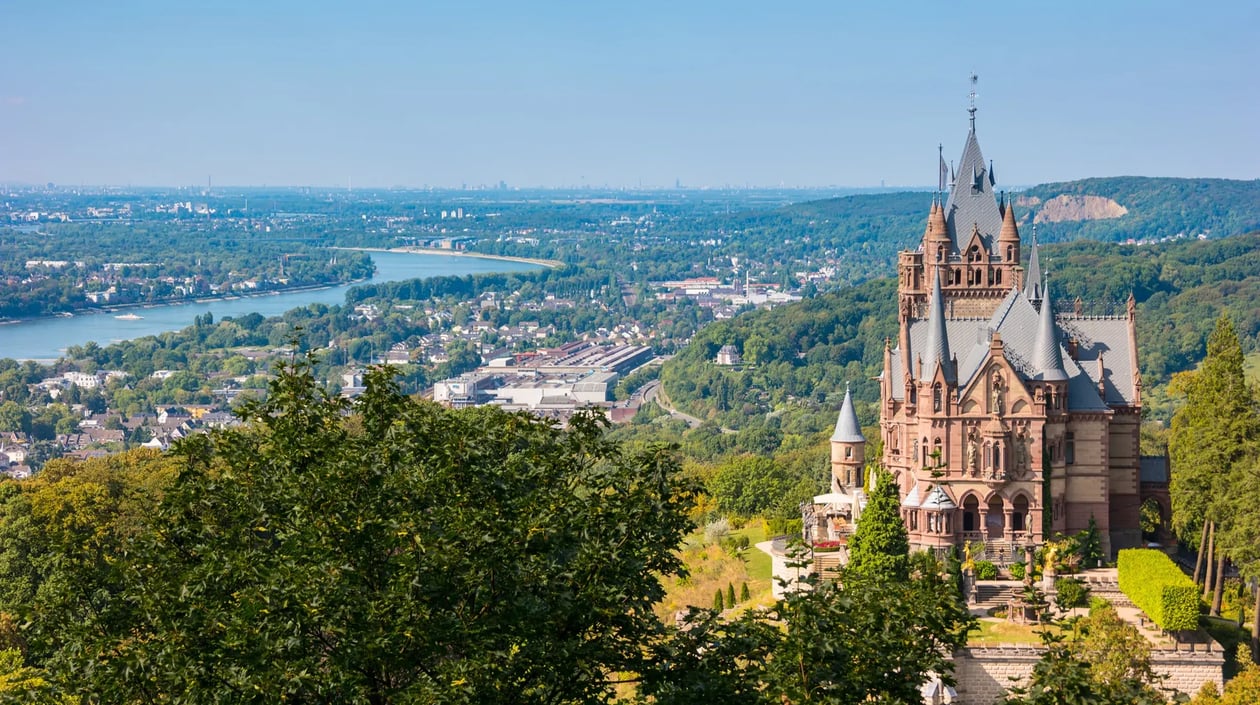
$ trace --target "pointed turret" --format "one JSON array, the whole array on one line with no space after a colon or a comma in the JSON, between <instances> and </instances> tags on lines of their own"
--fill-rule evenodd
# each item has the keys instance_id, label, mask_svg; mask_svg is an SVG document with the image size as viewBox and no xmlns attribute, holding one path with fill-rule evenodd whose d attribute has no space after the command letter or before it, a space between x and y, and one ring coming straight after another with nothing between
<instances>
[{"instance_id":1,"label":"pointed turret","mask_svg":"<svg viewBox=\"0 0 1260 705\"><path fill-rule=\"evenodd\" d=\"M953 385L955 379L945 321L943 295L941 289L939 270L934 279L929 308L928 335L924 352L925 356L922 379L927 380L932 379L939 365L942 370L946 381Z\"/></svg>"},{"instance_id":2,"label":"pointed turret","mask_svg":"<svg viewBox=\"0 0 1260 705\"><path fill-rule=\"evenodd\" d=\"M1019 239L1018 227L1015 219L1011 202L1007 198L1005 205L1003 215L1003 221L999 238L1003 242L1013 242L1018 243Z\"/></svg>"},{"instance_id":3,"label":"pointed turret","mask_svg":"<svg viewBox=\"0 0 1260 705\"><path fill-rule=\"evenodd\" d=\"M836 442L851 443L862 442L866 440L862 434L851 396L850 390L846 387L846 391L839 414L836 426L831 440Z\"/></svg>"},{"instance_id":4,"label":"pointed turret","mask_svg":"<svg viewBox=\"0 0 1260 705\"><path fill-rule=\"evenodd\" d=\"M846 385L846 392L831 441L831 460L832 480L831 484L833 492L846 492L862 486L863 478L865 439L861 432L850 392Z\"/></svg>"},{"instance_id":5,"label":"pointed turret","mask_svg":"<svg viewBox=\"0 0 1260 705\"><path fill-rule=\"evenodd\" d=\"M1042 277L1038 256L1038 246L1034 227L1031 244L1031 252L1024 280L1024 293L1027 299L1036 306L1043 300Z\"/></svg>"},{"instance_id":6,"label":"pointed turret","mask_svg":"<svg viewBox=\"0 0 1260 705\"><path fill-rule=\"evenodd\" d=\"M1045 294L1040 312L1037 332L1032 353L1032 363L1036 373L1036 379L1043 381L1064 381L1068 379L1064 366L1054 316L1052 303L1048 290L1048 285L1043 285Z\"/></svg>"}]
</instances>

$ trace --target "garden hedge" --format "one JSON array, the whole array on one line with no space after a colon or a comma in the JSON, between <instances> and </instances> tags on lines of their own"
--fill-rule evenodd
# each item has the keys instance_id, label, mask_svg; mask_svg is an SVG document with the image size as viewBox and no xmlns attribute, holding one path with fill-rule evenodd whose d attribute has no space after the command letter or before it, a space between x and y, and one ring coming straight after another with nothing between
<instances>
[{"instance_id":1,"label":"garden hedge","mask_svg":"<svg viewBox=\"0 0 1260 705\"><path fill-rule=\"evenodd\" d=\"M1160 551L1151 549L1128 549L1119 551L1118 570L1119 587L1126 596L1164 630L1171 632L1197 629L1198 625L1199 607L1199 590L1192 580L1165 554Z\"/></svg>"}]
</instances>

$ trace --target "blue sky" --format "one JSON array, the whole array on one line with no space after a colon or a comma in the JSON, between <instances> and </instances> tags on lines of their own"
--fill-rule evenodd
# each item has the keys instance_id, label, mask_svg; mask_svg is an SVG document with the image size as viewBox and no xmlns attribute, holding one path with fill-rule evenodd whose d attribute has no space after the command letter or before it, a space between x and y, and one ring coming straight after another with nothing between
<instances>
[{"instance_id":1,"label":"blue sky","mask_svg":"<svg viewBox=\"0 0 1260 705\"><path fill-rule=\"evenodd\" d=\"M1003 3L933 2L504 2L64 2L0 0L5 36L0 49L0 182L173 185L214 183L262 185L450 186L507 183L512 186L759 185L931 185L937 144L944 142L946 159L957 159L966 133L968 74L979 74L977 133L1006 186L1113 174L1260 178L1260 3L1108 2Z\"/></svg>"}]
</instances>

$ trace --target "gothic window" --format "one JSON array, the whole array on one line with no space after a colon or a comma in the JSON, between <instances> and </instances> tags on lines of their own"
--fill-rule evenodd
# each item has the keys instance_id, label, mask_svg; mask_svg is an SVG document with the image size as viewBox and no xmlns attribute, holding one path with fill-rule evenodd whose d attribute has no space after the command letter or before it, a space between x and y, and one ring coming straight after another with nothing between
<instances>
[{"instance_id":1,"label":"gothic window","mask_svg":"<svg viewBox=\"0 0 1260 705\"><path fill-rule=\"evenodd\" d=\"M993 467L997 470L1002 470L1002 449L1000 443L995 443L993 447Z\"/></svg>"},{"instance_id":2,"label":"gothic window","mask_svg":"<svg viewBox=\"0 0 1260 705\"><path fill-rule=\"evenodd\" d=\"M995 274L995 283L999 285L1002 283L1002 272L999 268Z\"/></svg>"},{"instance_id":3,"label":"gothic window","mask_svg":"<svg viewBox=\"0 0 1260 705\"><path fill-rule=\"evenodd\" d=\"M936 256L936 260L939 264L939 262L943 262L944 258L944 246L938 246Z\"/></svg>"},{"instance_id":4,"label":"gothic window","mask_svg":"<svg viewBox=\"0 0 1260 705\"><path fill-rule=\"evenodd\" d=\"M917 402L917 390L912 386L909 390L909 404L914 406Z\"/></svg>"},{"instance_id":5,"label":"gothic window","mask_svg":"<svg viewBox=\"0 0 1260 705\"><path fill-rule=\"evenodd\" d=\"M990 286L994 284L994 269L989 267L988 272L988 282Z\"/></svg>"},{"instance_id":6,"label":"gothic window","mask_svg":"<svg viewBox=\"0 0 1260 705\"><path fill-rule=\"evenodd\" d=\"M851 459L853 452L853 448L850 446L846 446L844 454L846 459Z\"/></svg>"},{"instance_id":7,"label":"gothic window","mask_svg":"<svg viewBox=\"0 0 1260 705\"><path fill-rule=\"evenodd\" d=\"M936 463L941 463L944 459L942 451L942 441L940 437L936 437L934 440L934 445L933 449Z\"/></svg>"},{"instance_id":8,"label":"gothic window","mask_svg":"<svg viewBox=\"0 0 1260 705\"><path fill-rule=\"evenodd\" d=\"M1012 245L1008 245L1006 249L1006 259L1009 263L1009 261L1014 261L1015 258L1014 253L1014 248Z\"/></svg>"},{"instance_id":9,"label":"gothic window","mask_svg":"<svg viewBox=\"0 0 1260 705\"><path fill-rule=\"evenodd\" d=\"M922 440L922 456L920 462L924 465L926 465L928 460L929 448L928 440L925 436Z\"/></svg>"},{"instance_id":10,"label":"gothic window","mask_svg":"<svg viewBox=\"0 0 1260 705\"><path fill-rule=\"evenodd\" d=\"M933 388L933 412L940 412L942 407L942 390L940 384L936 384Z\"/></svg>"},{"instance_id":11,"label":"gothic window","mask_svg":"<svg viewBox=\"0 0 1260 705\"><path fill-rule=\"evenodd\" d=\"M1067 432L1065 438L1064 456L1066 464L1074 464L1075 460L1075 451L1074 432Z\"/></svg>"}]
</instances>

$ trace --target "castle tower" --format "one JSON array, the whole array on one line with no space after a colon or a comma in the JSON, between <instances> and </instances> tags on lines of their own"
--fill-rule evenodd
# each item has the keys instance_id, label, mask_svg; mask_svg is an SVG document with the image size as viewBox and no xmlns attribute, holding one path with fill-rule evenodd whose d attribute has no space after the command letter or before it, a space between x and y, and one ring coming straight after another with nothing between
<instances>
[{"instance_id":1,"label":"castle tower","mask_svg":"<svg viewBox=\"0 0 1260 705\"><path fill-rule=\"evenodd\" d=\"M831 492L849 494L863 486L863 470L865 459L864 453L866 440L861 432L850 392L847 388L831 440Z\"/></svg>"},{"instance_id":2,"label":"castle tower","mask_svg":"<svg viewBox=\"0 0 1260 705\"><path fill-rule=\"evenodd\" d=\"M920 246L898 254L898 336L885 345L880 407L881 461L899 484L903 513L912 546L942 550L969 541L984 540L993 561L1017 560L1024 547L1039 545L1055 532L1074 533L1095 520L1108 551L1137 544L1141 536L1133 523L1139 496L1138 468L1141 392L1132 309L1127 316L1086 315L1086 301L1070 312L1057 313L1048 293L1034 236L1024 269L1020 230L1012 199L997 200L993 164L982 159L973 114L958 171L944 203L933 196ZM833 488L843 488L860 475L859 450L839 431L846 424L843 410L832 443Z\"/></svg>"}]
</instances>

